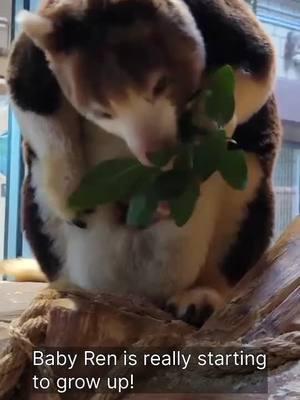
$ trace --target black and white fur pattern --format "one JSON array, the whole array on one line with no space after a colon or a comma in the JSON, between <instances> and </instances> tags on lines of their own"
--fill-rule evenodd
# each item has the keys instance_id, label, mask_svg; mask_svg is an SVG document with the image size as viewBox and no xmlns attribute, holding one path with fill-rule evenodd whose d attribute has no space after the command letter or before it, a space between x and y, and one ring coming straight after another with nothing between
<instances>
[{"instance_id":1,"label":"black and white fur pattern","mask_svg":"<svg viewBox=\"0 0 300 400\"><path fill-rule=\"evenodd\" d=\"M269 39L243 0L173 0L172 5L179 12L188 13L190 18L194 20L205 47L205 72L226 64L234 65L236 72L236 113L228 128L228 135L233 136L247 155L249 182L244 192L237 191L228 186L217 173L201 186L201 195L192 218L183 228L179 228L170 220L161 221L144 230L133 230L115 220L114 204L98 207L93 214L85 216L86 230L66 221L68 212L49 197L49 186L45 179L44 161L59 149L57 156L57 168L53 170L53 161L47 173L55 179L66 166L64 148L51 137L52 126L48 132L49 120L61 130L71 127L67 117L69 110L73 122L78 119L72 131L77 138L70 138L66 145L70 154L76 154L69 168L79 168L76 179L81 177L83 169L93 166L102 160L131 154L123 138L112 135L88 121L78 117L64 96L59 109L55 108L56 96L62 96L57 83L47 66L43 53L30 41L25 41L32 58L26 59L16 44L11 60L9 83L13 102L25 133L26 160L28 171L24 186L24 228L34 253L44 272L50 280L57 280L89 290L141 295L161 304L166 304L175 315L200 326L210 313L222 305L231 288L260 257L269 244L272 233L274 208L271 178L274 162L280 141L280 129L274 98L272 93L275 77L275 62L274 51ZM27 84L32 85L38 73L40 77L40 89L35 93L23 82L28 79ZM37 128L43 132L38 139L36 133Z\"/></svg>"}]
</instances>

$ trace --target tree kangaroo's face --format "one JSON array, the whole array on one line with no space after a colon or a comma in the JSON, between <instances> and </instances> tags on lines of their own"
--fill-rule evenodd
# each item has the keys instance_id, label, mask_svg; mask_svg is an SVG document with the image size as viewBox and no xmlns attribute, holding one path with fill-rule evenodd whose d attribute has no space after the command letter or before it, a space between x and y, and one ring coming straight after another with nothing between
<instances>
[{"instance_id":1,"label":"tree kangaroo's face","mask_svg":"<svg viewBox=\"0 0 300 400\"><path fill-rule=\"evenodd\" d=\"M46 8L41 16L25 13L22 19L24 30L45 53L51 67L66 97L81 114L107 131L124 139L131 150L141 162L148 163L147 154L174 143L177 137L177 118L190 95L198 88L205 63L204 45L200 34L197 30L187 9L176 0L168 3L168 0L139 0L95 1L85 2L85 9L81 1L73 2L62 1L61 6Z\"/></svg>"}]
</instances>

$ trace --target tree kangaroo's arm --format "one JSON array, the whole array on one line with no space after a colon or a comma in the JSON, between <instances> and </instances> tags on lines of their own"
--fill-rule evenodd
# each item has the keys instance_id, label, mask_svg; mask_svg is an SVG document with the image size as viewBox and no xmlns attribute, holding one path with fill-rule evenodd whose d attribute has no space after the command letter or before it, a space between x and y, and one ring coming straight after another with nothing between
<instances>
[{"instance_id":1,"label":"tree kangaroo's arm","mask_svg":"<svg viewBox=\"0 0 300 400\"><path fill-rule=\"evenodd\" d=\"M270 39L248 5L242 0L185 0L191 11L204 38L207 55L207 66L208 70L227 64L232 65L236 70L236 124L244 123L265 104L272 91L275 79L275 60L274 49Z\"/></svg>"}]
</instances>

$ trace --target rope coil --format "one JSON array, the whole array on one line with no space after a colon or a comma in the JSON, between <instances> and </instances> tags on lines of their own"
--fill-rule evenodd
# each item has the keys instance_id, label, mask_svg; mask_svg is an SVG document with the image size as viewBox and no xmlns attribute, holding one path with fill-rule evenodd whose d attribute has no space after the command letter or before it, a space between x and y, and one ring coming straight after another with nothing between
<instances>
[{"instance_id":1,"label":"rope coil","mask_svg":"<svg viewBox=\"0 0 300 400\"><path fill-rule=\"evenodd\" d=\"M32 356L32 351L34 347L40 345L45 337L48 321L48 312L53 300L59 297L58 292L48 289L41 293L30 306L19 318L12 322L9 328L9 342L6 347L0 355L0 398L11 391L17 384L28 362Z\"/></svg>"},{"instance_id":2,"label":"rope coil","mask_svg":"<svg viewBox=\"0 0 300 400\"><path fill-rule=\"evenodd\" d=\"M31 305L18 319L11 323L9 330L9 341L5 349L0 354L0 398L14 390L32 357L32 352L35 347L41 346L44 342L46 337L49 320L49 313L54 301L67 295L67 292L62 293L56 290L50 288L45 290L35 299ZM230 348L250 347L262 349L267 354L269 363L269 368L276 368L290 361L300 360L300 331L286 333L276 337L265 337L254 340L246 344L242 344L241 339L223 344ZM154 337L146 337L132 345L132 349L140 345L142 340L143 346L151 346ZM96 395L94 399L110 399L115 398L116 394L106 394ZM201 343L201 347L212 347L217 346L215 342L206 341ZM53 395L52 399L60 400L60 395ZM185 347L184 338L181 347ZM220 375L225 373L220 370ZM227 370L228 374L233 371Z\"/></svg>"}]
</instances>

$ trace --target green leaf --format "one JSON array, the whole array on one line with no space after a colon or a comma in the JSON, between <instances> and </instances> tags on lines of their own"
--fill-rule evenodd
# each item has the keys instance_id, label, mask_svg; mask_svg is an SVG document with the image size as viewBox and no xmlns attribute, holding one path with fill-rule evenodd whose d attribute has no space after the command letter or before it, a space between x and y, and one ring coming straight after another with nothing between
<instances>
[{"instance_id":1,"label":"green leaf","mask_svg":"<svg viewBox=\"0 0 300 400\"><path fill-rule=\"evenodd\" d=\"M244 190L247 185L248 176L248 172L246 160L244 152L241 150L233 150L231 151L227 151L224 153L219 166L219 170L222 176L227 183L235 189L240 190Z\"/></svg>"},{"instance_id":2,"label":"green leaf","mask_svg":"<svg viewBox=\"0 0 300 400\"><path fill-rule=\"evenodd\" d=\"M188 185L185 191L178 197L170 200L170 204L171 214L177 226L181 227L186 224L192 215L199 195L199 184L196 180L192 180Z\"/></svg>"},{"instance_id":3,"label":"green leaf","mask_svg":"<svg viewBox=\"0 0 300 400\"><path fill-rule=\"evenodd\" d=\"M126 221L129 226L141 227L145 227L149 225L152 221L154 212L157 209L158 203L155 198L148 193L139 194L131 198L127 214L127 219Z\"/></svg>"},{"instance_id":4,"label":"green leaf","mask_svg":"<svg viewBox=\"0 0 300 400\"><path fill-rule=\"evenodd\" d=\"M129 195L133 195L138 194L145 192L151 188L157 178L161 173L162 172L158 169L154 168L145 168L143 172L140 176L140 177L135 180L132 184L132 186Z\"/></svg>"},{"instance_id":5,"label":"green leaf","mask_svg":"<svg viewBox=\"0 0 300 400\"><path fill-rule=\"evenodd\" d=\"M175 156L176 152L177 149L173 148L169 148L171 149L165 149L148 155L150 161L156 166L160 168L163 167L168 164L169 161Z\"/></svg>"},{"instance_id":6,"label":"green leaf","mask_svg":"<svg viewBox=\"0 0 300 400\"><path fill-rule=\"evenodd\" d=\"M198 95L198 96L190 109L189 114L190 112L189 119L190 121L195 128L202 132L206 130L210 131L215 129L218 127L215 121L210 118L206 115L206 106L207 90Z\"/></svg>"},{"instance_id":7,"label":"green leaf","mask_svg":"<svg viewBox=\"0 0 300 400\"><path fill-rule=\"evenodd\" d=\"M193 150L194 146L190 143L186 143L181 146L179 150L178 154L174 162L174 169L177 170L190 170L193 166L193 159L194 155L193 154Z\"/></svg>"},{"instance_id":8,"label":"green leaf","mask_svg":"<svg viewBox=\"0 0 300 400\"><path fill-rule=\"evenodd\" d=\"M193 124L192 118L193 118L191 111L186 111L181 117L178 123L179 131L179 138L182 143L188 143L192 142L199 133L199 128Z\"/></svg>"},{"instance_id":9,"label":"green leaf","mask_svg":"<svg viewBox=\"0 0 300 400\"><path fill-rule=\"evenodd\" d=\"M234 114L235 104L234 95L235 85L235 81L233 69L227 65L217 70L213 75L212 75L209 88L206 92L205 106L205 110L208 117L214 120L221 126L223 126L229 122L232 118Z\"/></svg>"},{"instance_id":10,"label":"green leaf","mask_svg":"<svg viewBox=\"0 0 300 400\"><path fill-rule=\"evenodd\" d=\"M218 168L220 160L227 147L226 140L226 135L224 130L219 130L209 134L205 137L200 145L194 146L194 151L193 170L200 179L204 181L210 177Z\"/></svg>"},{"instance_id":11,"label":"green leaf","mask_svg":"<svg viewBox=\"0 0 300 400\"><path fill-rule=\"evenodd\" d=\"M138 183L144 184L145 177L154 172L153 171L145 168L136 160L131 159L116 159L102 162L88 173L81 182L79 189L72 194L69 200L69 203L72 208L79 209L94 207L98 205L107 203L123 199L130 195L133 190L137 190Z\"/></svg>"},{"instance_id":12,"label":"green leaf","mask_svg":"<svg viewBox=\"0 0 300 400\"><path fill-rule=\"evenodd\" d=\"M185 189L188 183L189 172L182 170L175 169L168 171L164 172L160 175L157 178L153 185L153 192L157 199L161 201L165 201L170 199L176 197L180 196Z\"/></svg>"}]
</instances>

